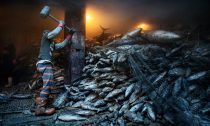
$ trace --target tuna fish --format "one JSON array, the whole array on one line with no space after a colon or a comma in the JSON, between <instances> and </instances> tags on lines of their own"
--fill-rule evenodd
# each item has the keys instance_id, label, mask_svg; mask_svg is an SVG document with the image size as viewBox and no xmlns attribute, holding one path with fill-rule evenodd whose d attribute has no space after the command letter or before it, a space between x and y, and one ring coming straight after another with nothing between
<instances>
[{"instance_id":1,"label":"tuna fish","mask_svg":"<svg viewBox=\"0 0 210 126\"><path fill-rule=\"evenodd\" d=\"M166 71L162 73L152 82L152 85L156 83L160 80L165 76L167 72Z\"/></svg>"},{"instance_id":2,"label":"tuna fish","mask_svg":"<svg viewBox=\"0 0 210 126\"><path fill-rule=\"evenodd\" d=\"M78 121L87 120L87 118L81 117L81 116L69 113L62 113L64 114L60 114L58 117L59 120L64 121Z\"/></svg>"},{"instance_id":3,"label":"tuna fish","mask_svg":"<svg viewBox=\"0 0 210 126\"><path fill-rule=\"evenodd\" d=\"M105 101L101 99L102 100L97 100L94 104L95 107L101 107L106 105L106 102Z\"/></svg>"},{"instance_id":4,"label":"tuna fish","mask_svg":"<svg viewBox=\"0 0 210 126\"><path fill-rule=\"evenodd\" d=\"M191 81L199 79L205 76L207 73L208 72L205 71L201 72L194 74L187 78L188 81Z\"/></svg>"},{"instance_id":5,"label":"tuna fish","mask_svg":"<svg viewBox=\"0 0 210 126\"><path fill-rule=\"evenodd\" d=\"M96 114L94 111L88 110L77 110L72 112L74 112L74 113L79 115L82 116L92 116Z\"/></svg>"},{"instance_id":6,"label":"tuna fish","mask_svg":"<svg viewBox=\"0 0 210 126\"><path fill-rule=\"evenodd\" d=\"M114 89L110 87L106 87L104 88L103 88L102 92L110 92Z\"/></svg>"},{"instance_id":7,"label":"tuna fish","mask_svg":"<svg viewBox=\"0 0 210 126\"><path fill-rule=\"evenodd\" d=\"M156 116L153 106L148 103L147 102L144 106L143 110L142 111L143 113L146 112L149 119L152 119L150 120L154 121L156 120Z\"/></svg>"},{"instance_id":8,"label":"tuna fish","mask_svg":"<svg viewBox=\"0 0 210 126\"><path fill-rule=\"evenodd\" d=\"M81 104L83 104L83 101L80 101L76 102L76 103L72 105L72 107L77 108L81 107Z\"/></svg>"},{"instance_id":9,"label":"tuna fish","mask_svg":"<svg viewBox=\"0 0 210 126\"><path fill-rule=\"evenodd\" d=\"M62 93L54 100L53 105L54 107L58 108L62 107L65 103L65 101L67 98L69 92L68 91L64 91L66 92Z\"/></svg>"},{"instance_id":10,"label":"tuna fish","mask_svg":"<svg viewBox=\"0 0 210 126\"><path fill-rule=\"evenodd\" d=\"M136 37L140 36L140 34L142 29L138 28L139 29L136 29L125 34L122 38L123 39L127 39Z\"/></svg>"},{"instance_id":11,"label":"tuna fish","mask_svg":"<svg viewBox=\"0 0 210 126\"><path fill-rule=\"evenodd\" d=\"M172 95L178 95L178 94L182 87L182 78L181 77L179 78L175 81L175 83L172 91Z\"/></svg>"},{"instance_id":12,"label":"tuna fish","mask_svg":"<svg viewBox=\"0 0 210 126\"><path fill-rule=\"evenodd\" d=\"M98 69L100 68L95 68L93 72L99 72L103 73L108 72L112 72L113 70L113 68L109 67L105 67L107 68L102 68Z\"/></svg>"},{"instance_id":13,"label":"tuna fish","mask_svg":"<svg viewBox=\"0 0 210 126\"><path fill-rule=\"evenodd\" d=\"M132 103L136 101L139 97L139 89L135 89L135 90L131 95L129 98L129 103Z\"/></svg>"},{"instance_id":14,"label":"tuna fish","mask_svg":"<svg viewBox=\"0 0 210 126\"><path fill-rule=\"evenodd\" d=\"M83 103L85 102L81 103L81 108L94 111L99 111L99 109L95 107L91 104L89 103Z\"/></svg>"},{"instance_id":15,"label":"tuna fish","mask_svg":"<svg viewBox=\"0 0 210 126\"><path fill-rule=\"evenodd\" d=\"M104 100L109 100L122 93L126 90L125 89L124 87L120 89L116 89L111 92L106 96Z\"/></svg>"},{"instance_id":16,"label":"tuna fish","mask_svg":"<svg viewBox=\"0 0 210 126\"><path fill-rule=\"evenodd\" d=\"M179 35L175 33L167 31L159 30L154 30L149 32L148 32L144 34L143 33L143 37L151 42L160 43L166 43L175 42L183 38Z\"/></svg>"},{"instance_id":17,"label":"tuna fish","mask_svg":"<svg viewBox=\"0 0 210 126\"><path fill-rule=\"evenodd\" d=\"M128 102L124 102L124 103L120 110L119 111L119 115L122 115L124 112L129 110L130 106Z\"/></svg>"},{"instance_id":18,"label":"tuna fish","mask_svg":"<svg viewBox=\"0 0 210 126\"><path fill-rule=\"evenodd\" d=\"M126 113L125 111L124 117L128 119L129 121L137 123L143 123L143 116L142 115L133 113L134 112L127 111Z\"/></svg>"},{"instance_id":19,"label":"tuna fish","mask_svg":"<svg viewBox=\"0 0 210 126\"><path fill-rule=\"evenodd\" d=\"M144 103L139 103L137 104L132 107L131 107L130 111L136 113L137 112L143 107Z\"/></svg>"},{"instance_id":20,"label":"tuna fish","mask_svg":"<svg viewBox=\"0 0 210 126\"><path fill-rule=\"evenodd\" d=\"M21 99L27 99L32 98L32 94L19 94L21 93L12 95L12 98Z\"/></svg>"},{"instance_id":21,"label":"tuna fish","mask_svg":"<svg viewBox=\"0 0 210 126\"><path fill-rule=\"evenodd\" d=\"M126 97L130 96L133 92L135 88L134 84L132 84L126 89L125 93L125 97Z\"/></svg>"},{"instance_id":22,"label":"tuna fish","mask_svg":"<svg viewBox=\"0 0 210 126\"><path fill-rule=\"evenodd\" d=\"M85 102L92 102L95 98L96 100L97 95L95 93L91 93L93 94L89 94L85 99Z\"/></svg>"},{"instance_id":23,"label":"tuna fish","mask_svg":"<svg viewBox=\"0 0 210 126\"><path fill-rule=\"evenodd\" d=\"M185 74L185 70L182 68L175 68L170 70L169 70L168 74L171 76L177 76L175 77L180 76L184 76Z\"/></svg>"},{"instance_id":24,"label":"tuna fish","mask_svg":"<svg viewBox=\"0 0 210 126\"><path fill-rule=\"evenodd\" d=\"M126 126L125 120L121 117L117 119L117 122L119 126Z\"/></svg>"}]
</instances>

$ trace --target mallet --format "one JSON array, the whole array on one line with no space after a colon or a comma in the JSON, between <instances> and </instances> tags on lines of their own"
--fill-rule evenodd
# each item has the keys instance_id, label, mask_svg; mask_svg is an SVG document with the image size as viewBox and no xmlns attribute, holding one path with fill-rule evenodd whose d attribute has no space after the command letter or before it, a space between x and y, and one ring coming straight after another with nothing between
<instances>
[{"instance_id":1,"label":"mallet","mask_svg":"<svg viewBox=\"0 0 210 126\"><path fill-rule=\"evenodd\" d=\"M50 7L48 6L43 6L45 7L41 10L40 15L42 18L47 18L48 16L55 21L59 23L59 20L50 14ZM65 25L65 29L66 27L69 31L73 28L69 28L69 27Z\"/></svg>"}]
</instances>

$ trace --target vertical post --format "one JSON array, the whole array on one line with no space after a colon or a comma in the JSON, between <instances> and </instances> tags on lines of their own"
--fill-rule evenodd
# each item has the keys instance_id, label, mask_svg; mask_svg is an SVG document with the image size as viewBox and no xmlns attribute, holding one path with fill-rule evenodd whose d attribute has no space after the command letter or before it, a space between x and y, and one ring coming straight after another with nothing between
<instances>
[{"instance_id":1,"label":"vertical post","mask_svg":"<svg viewBox=\"0 0 210 126\"><path fill-rule=\"evenodd\" d=\"M77 32L73 35L72 42L72 43L68 50L68 62L67 79L67 83L70 84L71 84L71 82L80 77L81 77L82 73L82 70L84 66L85 56L85 0L80 0L79 4L72 3L71 8L67 9L65 13L65 22L67 25L72 27L76 29ZM66 30L65 35L67 32Z\"/></svg>"}]
</instances>

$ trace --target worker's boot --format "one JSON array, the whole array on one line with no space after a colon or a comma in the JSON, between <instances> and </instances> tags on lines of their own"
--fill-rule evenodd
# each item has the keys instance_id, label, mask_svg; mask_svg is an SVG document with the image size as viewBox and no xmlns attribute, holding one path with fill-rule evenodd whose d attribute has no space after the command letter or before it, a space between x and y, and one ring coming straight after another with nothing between
<instances>
[{"instance_id":1,"label":"worker's boot","mask_svg":"<svg viewBox=\"0 0 210 126\"><path fill-rule=\"evenodd\" d=\"M46 98L37 97L35 101L36 105L35 114L36 116L47 115L51 115L55 113L55 108L46 108L47 102L48 104L48 99Z\"/></svg>"},{"instance_id":2,"label":"worker's boot","mask_svg":"<svg viewBox=\"0 0 210 126\"><path fill-rule=\"evenodd\" d=\"M12 77L8 77L8 84L4 86L7 88L11 87L13 83L13 78Z\"/></svg>"}]
</instances>

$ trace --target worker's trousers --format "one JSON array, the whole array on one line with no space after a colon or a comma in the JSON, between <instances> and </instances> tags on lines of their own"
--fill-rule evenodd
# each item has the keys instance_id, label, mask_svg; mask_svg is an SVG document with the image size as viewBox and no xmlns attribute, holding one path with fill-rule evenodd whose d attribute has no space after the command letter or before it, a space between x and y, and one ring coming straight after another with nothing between
<instances>
[{"instance_id":1,"label":"worker's trousers","mask_svg":"<svg viewBox=\"0 0 210 126\"><path fill-rule=\"evenodd\" d=\"M54 85L53 73L52 64L47 62L45 63L38 63L37 65L37 69L42 75L43 85L42 89L40 93L40 97L48 97L50 93L51 89Z\"/></svg>"}]
</instances>

